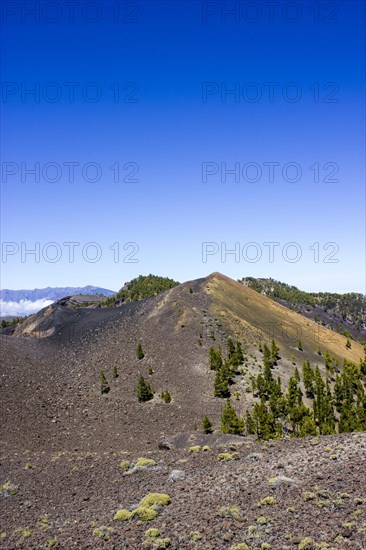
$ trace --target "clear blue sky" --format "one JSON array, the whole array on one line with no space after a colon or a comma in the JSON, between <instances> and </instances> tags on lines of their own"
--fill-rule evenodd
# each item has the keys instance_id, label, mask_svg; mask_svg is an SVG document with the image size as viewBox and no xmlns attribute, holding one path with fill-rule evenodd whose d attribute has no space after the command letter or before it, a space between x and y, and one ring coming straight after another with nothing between
<instances>
[{"instance_id":1,"label":"clear blue sky","mask_svg":"<svg viewBox=\"0 0 366 550\"><path fill-rule=\"evenodd\" d=\"M308 290L356 291L365 293L365 2L279 2L270 14L268 3L253 2L247 11L244 2L226 2L226 7L236 6L236 14L225 13L225 2L175 1L108 2L76 1L73 15L63 2L40 2L41 10L37 15L22 11L21 2L3 2L2 71L2 180L2 229L1 288L26 288L91 284L115 289L139 274L156 273L184 281L220 271L236 279L247 275L272 277ZM270 262L268 241L278 243ZM39 176L25 172L39 163ZM111 6L120 5L119 22ZM25 253L40 246L36 256ZM238 253L225 256L225 247ZM70 163L76 163L72 182ZM268 163L275 163L272 179ZM70 241L76 243L72 260ZM298 262L288 261L301 253ZM210 253L203 260L202 249ZM35 2L25 2L29 10Z\"/></svg>"}]
</instances>

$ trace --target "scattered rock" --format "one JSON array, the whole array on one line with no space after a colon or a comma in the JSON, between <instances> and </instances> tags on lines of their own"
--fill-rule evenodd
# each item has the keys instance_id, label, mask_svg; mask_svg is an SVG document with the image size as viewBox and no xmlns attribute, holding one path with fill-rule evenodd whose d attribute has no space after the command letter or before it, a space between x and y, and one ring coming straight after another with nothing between
<instances>
[{"instance_id":1,"label":"scattered rock","mask_svg":"<svg viewBox=\"0 0 366 550\"><path fill-rule=\"evenodd\" d=\"M177 482L181 481L186 478L186 473L182 470L177 470L179 469L175 470L172 470L168 477L168 481L173 482Z\"/></svg>"}]
</instances>

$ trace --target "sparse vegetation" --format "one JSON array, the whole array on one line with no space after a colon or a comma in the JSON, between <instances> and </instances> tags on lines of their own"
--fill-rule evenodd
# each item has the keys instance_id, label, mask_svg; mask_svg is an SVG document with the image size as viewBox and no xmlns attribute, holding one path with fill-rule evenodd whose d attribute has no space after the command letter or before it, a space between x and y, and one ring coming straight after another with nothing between
<instances>
[{"instance_id":1,"label":"sparse vegetation","mask_svg":"<svg viewBox=\"0 0 366 550\"><path fill-rule=\"evenodd\" d=\"M232 453L226 452L222 453L221 452L218 456L218 461L220 462L224 462L234 460L238 460L239 458L239 456L237 452Z\"/></svg>"},{"instance_id":2,"label":"sparse vegetation","mask_svg":"<svg viewBox=\"0 0 366 550\"><path fill-rule=\"evenodd\" d=\"M238 506L234 504L233 505L229 505L221 506L217 514L221 517L237 519L239 519L240 515L240 510Z\"/></svg>"},{"instance_id":3,"label":"sparse vegetation","mask_svg":"<svg viewBox=\"0 0 366 550\"><path fill-rule=\"evenodd\" d=\"M141 457L139 458L138 458L134 466L136 468L145 468L154 466L157 464L155 460L142 457Z\"/></svg>"},{"instance_id":4,"label":"sparse vegetation","mask_svg":"<svg viewBox=\"0 0 366 550\"><path fill-rule=\"evenodd\" d=\"M141 360L143 359L145 355L142 348L142 344L139 342L136 349L136 355L139 360Z\"/></svg>"},{"instance_id":5,"label":"sparse vegetation","mask_svg":"<svg viewBox=\"0 0 366 550\"><path fill-rule=\"evenodd\" d=\"M110 387L107 380L106 376L103 370L101 370L100 373L99 377L100 383L100 390L102 394L106 394L110 391Z\"/></svg>"},{"instance_id":6,"label":"sparse vegetation","mask_svg":"<svg viewBox=\"0 0 366 550\"><path fill-rule=\"evenodd\" d=\"M126 509L122 509L117 511L113 519L116 521L124 521L128 520L132 517L133 513Z\"/></svg>"},{"instance_id":7,"label":"sparse vegetation","mask_svg":"<svg viewBox=\"0 0 366 550\"><path fill-rule=\"evenodd\" d=\"M129 460L122 460L119 465L121 469L126 470L128 470L129 469L131 464Z\"/></svg>"},{"instance_id":8,"label":"sparse vegetation","mask_svg":"<svg viewBox=\"0 0 366 550\"><path fill-rule=\"evenodd\" d=\"M202 421L203 433L206 434L211 434L213 430L212 423L206 414Z\"/></svg>"},{"instance_id":9,"label":"sparse vegetation","mask_svg":"<svg viewBox=\"0 0 366 550\"><path fill-rule=\"evenodd\" d=\"M166 403L170 403L171 401L171 396L168 390L162 391L161 393L161 397L164 402Z\"/></svg>"}]
</instances>

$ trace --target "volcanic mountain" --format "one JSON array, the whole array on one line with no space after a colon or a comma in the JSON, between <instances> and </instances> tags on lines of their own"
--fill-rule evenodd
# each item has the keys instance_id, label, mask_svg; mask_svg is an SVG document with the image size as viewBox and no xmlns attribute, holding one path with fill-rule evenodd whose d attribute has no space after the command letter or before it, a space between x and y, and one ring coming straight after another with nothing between
<instances>
[{"instance_id":1,"label":"volcanic mountain","mask_svg":"<svg viewBox=\"0 0 366 550\"><path fill-rule=\"evenodd\" d=\"M17 326L12 334L2 336L1 394L2 448L34 448L47 450L156 449L158 441L181 432L190 431L207 414L218 429L224 400L213 396L214 375L209 366L208 356L210 347L221 347L226 353L228 336L241 341L245 356L245 364L241 374L235 378L231 392L237 395L236 407L241 414L252 405L252 397L248 391L251 376L261 371L262 355L258 349L258 343L269 343L273 337L279 348L280 358L272 373L286 384L296 364L300 367L306 360L326 371L319 350L328 351L340 366L345 358L358 364L363 355L363 346L353 341L351 348L346 347L347 339L290 310L249 288L217 272L207 277L181 284L161 294L136 302L125 303L118 307L78 307L63 299L33 315ZM141 373L155 392L154 399L140 404L134 392ZM105 373L109 388L108 393L101 394L100 371ZM158 396L167 389L173 400L167 404ZM140 342L144 353L143 359L137 359L136 348ZM302 344L302 352L298 348L299 339Z\"/></svg>"}]
</instances>

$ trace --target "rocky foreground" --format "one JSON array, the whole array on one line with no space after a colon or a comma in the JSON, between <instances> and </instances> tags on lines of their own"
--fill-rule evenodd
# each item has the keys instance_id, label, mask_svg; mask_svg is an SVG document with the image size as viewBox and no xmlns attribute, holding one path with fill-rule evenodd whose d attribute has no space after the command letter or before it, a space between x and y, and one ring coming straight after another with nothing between
<instances>
[{"instance_id":1,"label":"rocky foreground","mask_svg":"<svg viewBox=\"0 0 366 550\"><path fill-rule=\"evenodd\" d=\"M264 442L249 438L202 436L196 432L176 439L142 455L122 452L82 452L77 449L67 452L6 451L0 460L0 547L4 550L19 548L58 548L139 550L149 548L233 550L264 549L280 550L326 548L357 550L366 547L366 433Z\"/></svg>"}]
</instances>

